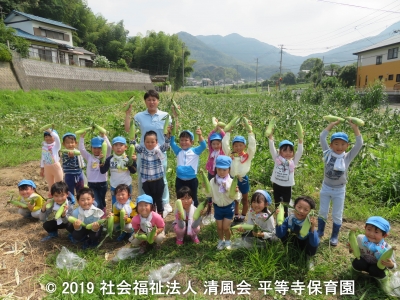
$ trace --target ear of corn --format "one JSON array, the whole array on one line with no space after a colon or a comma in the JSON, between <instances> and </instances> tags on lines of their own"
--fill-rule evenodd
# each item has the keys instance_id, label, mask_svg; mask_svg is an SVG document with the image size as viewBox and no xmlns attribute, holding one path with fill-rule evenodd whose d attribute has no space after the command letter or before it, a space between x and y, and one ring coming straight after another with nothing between
<instances>
[{"instance_id":1,"label":"ear of corn","mask_svg":"<svg viewBox=\"0 0 400 300\"><path fill-rule=\"evenodd\" d=\"M120 228L121 232L124 231L125 224L125 220L124 218L126 214L125 210L123 207L120 211Z\"/></svg>"},{"instance_id":2,"label":"ear of corn","mask_svg":"<svg viewBox=\"0 0 400 300\"><path fill-rule=\"evenodd\" d=\"M84 128L79 130L75 132L76 135L80 135L87 132L88 131L92 129L92 127L86 127L88 128Z\"/></svg>"},{"instance_id":3,"label":"ear of corn","mask_svg":"<svg viewBox=\"0 0 400 300\"><path fill-rule=\"evenodd\" d=\"M235 116L225 127L225 129L224 127L225 131L230 131L232 128L237 122L240 118L240 116Z\"/></svg>"},{"instance_id":4,"label":"ear of corn","mask_svg":"<svg viewBox=\"0 0 400 300\"><path fill-rule=\"evenodd\" d=\"M303 133L303 129L301 124L299 120L297 120L296 126L298 135L298 139L301 139L302 140L304 136Z\"/></svg>"},{"instance_id":5,"label":"ear of corn","mask_svg":"<svg viewBox=\"0 0 400 300\"><path fill-rule=\"evenodd\" d=\"M365 122L361 119L354 117L345 117L345 119L350 121L358 126L364 126L365 124Z\"/></svg>"},{"instance_id":6,"label":"ear of corn","mask_svg":"<svg viewBox=\"0 0 400 300\"><path fill-rule=\"evenodd\" d=\"M168 134L169 118L167 117L169 117L168 113L164 122L164 125L163 132L165 135Z\"/></svg>"},{"instance_id":7,"label":"ear of corn","mask_svg":"<svg viewBox=\"0 0 400 300\"><path fill-rule=\"evenodd\" d=\"M392 248L394 247L390 248L385 252L383 253L379 259L377 264L378 268L382 269L382 270L386 268L382 263L383 260L386 260L391 258L392 257L394 248Z\"/></svg>"},{"instance_id":8,"label":"ear of corn","mask_svg":"<svg viewBox=\"0 0 400 300\"><path fill-rule=\"evenodd\" d=\"M278 208L279 210L277 217L277 225L279 225L279 226L283 224L284 220L284 207L282 203L280 203Z\"/></svg>"},{"instance_id":9,"label":"ear of corn","mask_svg":"<svg viewBox=\"0 0 400 300\"><path fill-rule=\"evenodd\" d=\"M246 129L248 132L252 132L252 127L249 123L248 119L246 117L242 117L242 118L244 122L244 126L245 124Z\"/></svg>"},{"instance_id":10,"label":"ear of corn","mask_svg":"<svg viewBox=\"0 0 400 300\"><path fill-rule=\"evenodd\" d=\"M179 199L175 201L175 206L176 208L179 212L181 216L180 217L181 220L184 220L185 218L185 213L183 208L182 201Z\"/></svg>"},{"instance_id":11,"label":"ear of corn","mask_svg":"<svg viewBox=\"0 0 400 300\"><path fill-rule=\"evenodd\" d=\"M218 123L216 118L214 117L212 117L212 122L213 126L217 126Z\"/></svg>"},{"instance_id":12,"label":"ear of corn","mask_svg":"<svg viewBox=\"0 0 400 300\"><path fill-rule=\"evenodd\" d=\"M343 122L346 120L344 119L343 118L331 115L325 115L327 116L322 117L326 120L330 122L341 121L339 122Z\"/></svg>"},{"instance_id":13,"label":"ear of corn","mask_svg":"<svg viewBox=\"0 0 400 300\"><path fill-rule=\"evenodd\" d=\"M108 217L107 222L107 234L111 239L112 237L112 235L114 227L114 216L112 215Z\"/></svg>"},{"instance_id":14,"label":"ear of corn","mask_svg":"<svg viewBox=\"0 0 400 300\"><path fill-rule=\"evenodd\" d=\"M200 202L197 207L193 215L193 220L195 220L195 221L200 218L201 213L204 209L206 205L207 200L203 200L205 201Z\"/></svg>"},{"instance_id":15,"label":"ear of corn","mask_svg":"<svg viewBox=\"0 0 400 300\"><path fill-rule=\"evenodd\" d=\"M146 234L142 233L138 233L135 235L135 239L136 238L143 241L147 241L147 237L148 238Z\"/></svg>"},{"instance_id":16,"label":"ear of corn","mask_svg":"<svg viewBox=\"0 0 400 300\"><path fill-rule=\"evenodd\" d=\"M68 220L70 223L75 223L78 219L72 216L70 216L69 215ZM88 228L87 227L87 225L83 222L82 221L81 226Z\"/></svg>"},{"instance_id":17,"label":"ear of corn","mask_svg":"<svg viewBox=\"0 0 400 300\"><path fill-rule=\"evenodd\" d=\"M310 216L307 216L304 221L300 231L300 236L304 238L305 237L306 237L309 232L309 231L311 227L311 223L309 217Z\"/></svg>"},{"instance_id":18,"label":"ear of corn","mask_svg":"<svg viewBox=\"0 0 400 300\"><path fill-rule=\"evenodd\" d=\"M59 219L62 215L64 211L64 207L67 205L67 199L60 207L57 211L55 215L55 219Z\"/></svg>"},{"instance_id":19,"label":"ear of corn","mask_svg":"<svg viewBox=\"0 0 400 300\"><path fill-rule=\"evenodd\" d=\"M181 109L180 111L179 107L175 101L176 100L171 99L173 105L176 113L179 117L181 114Z\"/></svg>"},{"instance_id":20,"label":"ear of corn","mask_svg":"<svg viewBox=\"0 0 400 300\"><path fill-rule=\"evenodd\" d=\"M262 231L260 226L258 224L254 224L253 231L257 233L258 233Z\"/></svg>"},{"instance_id":21,"label":"ear of corn","mask_svg":"<svg viewBox=\"0 0 400 300\"><path fill-rule=\"evenodd\" d=\"M203 182L206 194L208 195L211 194L211 188L210 183L206 174L204 170L202 169L200 169L201 181Z\"/></svg>"},{"instance_id":22,"label":"ear of corn","mask_svg":"<svg viewBox=\"0 0 400 300\"><path fill-rule=\"evenodd\" d=\"M175 136L176 134L176 120L174 119L172 119L172 123L171 136Z\"/></svg>"},{"instance_id":23,"label":"ear of corn","mask_svg":"<svg viewBox=\"0 0 400 300\"><path fill-rule=\"evenodd\" d=\"M101 163L104 163L106 159L108 146L105 140L104 140L102 144L101 150L102 152L103 158L102 156Z\"/></svg>"},{"instance_id":24,"label":"ear of corn","mask_svg":"<svg viewBox=\"0 0 400 300\"><path fill-rule=\"evenodd\" d=\"M38 130L43 131L44 131L50 128L53 128L54 127L53 124L47 124L43 126Z\"/></svg>"},{"instance_id":25,"label":"ear of corn","mask_svg":"<svg viewBox=\"0 0 400 300\"><path fill-rule=\"evenodd\" d=\"M96 124L94 124L94 127L101 133L106 134L107 132L108 131L104 128Z\"/></svg>"},{"instance_id":26,"label":"ear of corn","mask_svg":"<svg viewBox=\"0 0 400 300\"><path fill-rule=\"evenodd\" d=\"M16 200L10 200L6 202L16 206L19 206L23 208L27 208L27 204L23 202Z\"/></svg>"},{"instance_id":27,"label":"ear of corn","mask_svg":"<svg viewBox=\"0 0 400 300\"><path fill-rule=\"evenodd\" d=\"M148 239L147 240L149 244L155 243L154 242L154 238L156 234L157 227L155 226L154 226L148 236Z\"/></svg>"},{"instance_id":28,"label":"ear of corn","mask_svg":"<svg viewBox=\"0 0 400 300\"><path fill-rule=\"evenodd\" d=\"M254 229L254 225L253 225L246 223L242 223L244 224L239 224L232 227L230 228L233 229L240 229L240 228L244 230L252 230Z\"/></svg>"},{"instance_id":29,"label":"ear of corn","mask_svg":"<svg viewBox=\"0 0 400 300\"><path fill-rule=\"evenodd\" d=\"M91 223L87 225L86 224L86 229L91 230L92 230L93 224L97 222L100 226L104 224L107 220L108 219L99 219L98 221Z\"/></svg>"},{"instance_id":30,"label":"ear of corn","mask_svg":"<svg viewBox=\"0 0 400 300\"><path fill-rule=\"evenodd\" d=\"M128 111L128 110L130 106L131 105L132 105L135 99L133 95L128 101L125 107L125 112Z\"/></svg>"},{"instance_id":31,"label":"ear of corn","mask_svg":"<svg viewBox=\"0 0 400 300\"><path fill-rule=\"evenodd\" d=\"M350 230L349 235L349 243L354 255L357 259L360 259L360 250L358 246L356 235L354 230Z\"/></svg>"},{"instance_id":32,"label":"ear of corn","mask_svg":"<svg viewBox=\"0 0 400 300\"><path fill-rule=\"evenodd\" d=\"M227 125L223 122L219 122L218 121L217 126L221 128L225 128L226 126Z\"/></svg>"},{"instance_id":33,"label":"ear of corn","mask_svg":"<svg viewBox=\"0 0 400 300\"><path fill-rule=\"evenodd\" d=\"M229 194L229 198L232 199L236 199L236 189L238 185L238 180L235 176L232 181L232 183L230 187Z\"/></svg>"},{"instance_id":34,"label":"ear of corn","mask_svg":"<svg viewBox=\"0 0 400 300\"><path fill-rule=\"evenodd\" d=\"M274 117L272 117L267 127L265 132L265 136L268 137L270 136L274 127L276 123L276 118Z\"/></svg>"},{"instance_id":35,"label":"ear of corn","mask_svg":"<svg viewBox=\"0 0 400 300\"><path fill-rule=\"evenodd\" d=\"M193 143L196 144L198 143L199 139L199 135L195 133L194 134L194 138ZM198 126L197 125L196 130L201 128Z\"/></svg>"},{"instance_id":36,"label":"ear of corn","mask_svg":"<svg viewBox=\"0 0 400 300\"><path fill-rule=\"evenodd\" d=\"M134 140L135 138L136 130L136 126L135 121L133 118L130 122L130 126L129 137L130 140Z\"/></svg>"},{"instance_id":37,"label":"ear of corn","mask_svg":"<svg viewBox=\"0 0 400 300\"><path fill-rule=\"evenodd\" d=\"M59 151L62 153L66 153L73 152L75 156L79 155L81 154L79 150L74 149L74 150L63 149Z\"/></svg>"},{"instance_id":38,"label":"ear of corn","mask_svg":"<svg viewBox=\"0 0 400 300\"><path fill-rule=\"evenodd\" d=\"M133 164L132 155L133 155L135 151L135 147L132 143L131 145L130 143L127 155L128 157L128 164L126 165L131 166Z\"/></svg>"},{"instance_id":39,"label":"ear of corn","mask_svg":"<svg viewBox=\"0 0 400 300\"><path fill-rule=\"evenodd\" d=\"M48 199L52 201L46 204L46 209L50 209L54 204L54 199Z\"/></svg>"}]
</instances>

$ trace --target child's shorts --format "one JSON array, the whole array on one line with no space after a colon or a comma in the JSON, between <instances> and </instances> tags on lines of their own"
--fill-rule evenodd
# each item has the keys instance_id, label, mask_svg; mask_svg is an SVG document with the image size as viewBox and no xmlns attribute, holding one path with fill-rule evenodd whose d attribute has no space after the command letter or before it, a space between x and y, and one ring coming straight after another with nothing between
<instances>
[{"instance_id":1,"label":"child's shorts","mask_svg":"<svg viewBox=\"0 0 400 300\"><path fill-rule=\"evenodd\" d=\"M248 194L250 190L250 186L248 177L247 175L243 177L242 178L242 182L241 180L240 182L238 178L238 186L239 191L243 194Z\"/></svg>"},{"instance_id":2,"label":"child's shorts","mask_svg":"<svg viewBox=\"0 0 400 300\"><path fill-rule=\"evenodd\" d=\"M233 219L234 213L235 203L234 201L229 205L221 207L216 205L215 203L213 204L214 208L214 218L217 220L229 219Z\"/></svg>"}]
</instances>

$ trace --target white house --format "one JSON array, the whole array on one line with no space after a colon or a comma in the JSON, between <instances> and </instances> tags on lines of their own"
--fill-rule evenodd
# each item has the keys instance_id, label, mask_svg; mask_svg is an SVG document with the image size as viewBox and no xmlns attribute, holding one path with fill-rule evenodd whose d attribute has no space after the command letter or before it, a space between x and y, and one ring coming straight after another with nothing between
<instances>
[{"instance_id":1,"label":"white house","mask_svg":"<svg viewBox=\"0 0 400 300\"><path fill-rule=\"evenodd\" d=\"M70 65L89 66L94 58L95 54L80 47L73 47L72 32L77 29L61 22L52 20L13 10L5 19L4 23L9 27L15 28L17 31L16 35L28 40L31 44L29 50L29 54L30 58L38 59L56 63L61 63Z\"/></svg>"}]
</instances>

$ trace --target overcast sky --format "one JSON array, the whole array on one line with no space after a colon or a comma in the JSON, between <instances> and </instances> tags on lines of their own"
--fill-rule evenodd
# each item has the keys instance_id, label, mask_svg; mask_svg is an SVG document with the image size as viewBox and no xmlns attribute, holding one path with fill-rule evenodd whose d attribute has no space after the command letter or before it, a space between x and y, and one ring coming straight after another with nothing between
<instances>
[{"instance_id":1,"label":"overcast sky","mask_svg":"<svg viewBox=\"0 0 400 300\"><path fill-rule=\"evenodd\" d=\"M148 30L163 31L168 34L172 34L184 31L194 35L227 35L231 33L237 33L245 37L251 37L274 46L283 45L289 53L302 56L308 54L326 51L362 38L376 35L394 23L400 21L400 0L280 0L276 1L266 0L160 0L87 0L89 6L95 14L101 14L110 22L124 21L125 28L129 31L129 36L134 36L140 33L145 35Z\"/></svg>"}]
</instances>

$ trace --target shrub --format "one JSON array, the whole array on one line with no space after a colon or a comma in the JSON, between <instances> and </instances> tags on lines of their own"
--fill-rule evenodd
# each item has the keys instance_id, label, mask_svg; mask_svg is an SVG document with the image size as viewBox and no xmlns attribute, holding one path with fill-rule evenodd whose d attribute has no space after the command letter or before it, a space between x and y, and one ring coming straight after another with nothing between
<instances>
[{"instance_id":1,"label":"shrub","mask_svg":"<svg viewBox=\"0 0 400 300\"><path fill-rule=\"evenodd\" d=\"M6 62L10 62L12 59L12 55L8 48L4 44L0 44L0 61Z\"/></svg>"},{"instance_id":2,"label":"shrub","mask_svg":"<svg viewBox=\"0 0 400 300\"><path fill-rule=\"evenodd\" d=\"M97 56L93 62L93 66L95 67L104 68L110 68L110 63L108 59L104 56Z\"/></svg>"},{"instance_id":3,"label":"shrub","mask_svg":"<svg viewBox=\"0 0 400 300\"><path fill-rule=\"evenodd\" d=\"M365 91L365 94L361 97L360 102L360 108L364 110L365 109L374 109L385 103L386 103L388 97L386 93L385 92L385 86L383 82L379 80L377 80L373 83L368 85L368 86Z\"/></svg>"},{"instance_id":4,"label":"shrub","mask_svg":"<svg viewBox=\"0 0 400 300\"><path fill-rule=\"evenodd\" d=\"M305 90L304 91L301 95L300 98L301 101L304 102L312 104L321 104L323 103L324 95L324 90L321 88L320 87L314 88L311 86Z\"/></svg>"}]
</instances>

